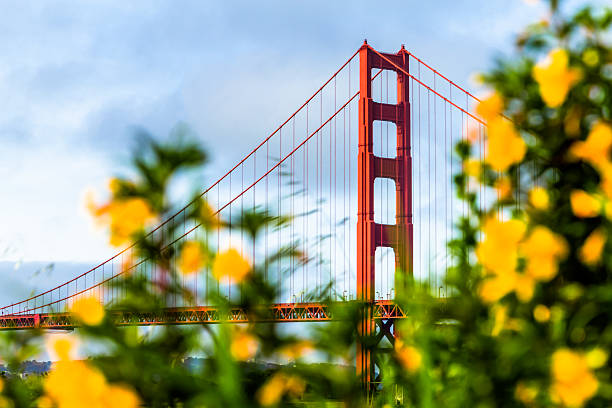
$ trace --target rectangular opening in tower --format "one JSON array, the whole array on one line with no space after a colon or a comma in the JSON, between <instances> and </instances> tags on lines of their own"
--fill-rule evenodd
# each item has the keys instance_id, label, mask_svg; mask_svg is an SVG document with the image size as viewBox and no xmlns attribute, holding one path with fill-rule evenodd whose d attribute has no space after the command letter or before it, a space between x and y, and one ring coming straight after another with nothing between
<instances>
[{"instance_id":1,"label":"rectangular opening in tower","mask_svg":"<svg viewBox=\"0 0 612 408\"><path fill-rule=\"evenodd\" d=\"M373 121L373 152L375 156L387 158L396 158L397 154L397 127L395 123L387 121Z\"/></svg>"},{"instance_id":2,"label":"rectangular opening in tower","mask_svg":"<svg viewBox=\"0 0 612 408\"><path fill-rule=\"evenodd\" d=\"M396 224L396 186L393 179L385 178L376 178L374 181L374 221L380 224L390 224L388 225Z\"/></svg>"},{"instance_id":3,"label":"rectangular opening in tower","mask_svg":"<svg viewBox=\"0 0 612 408\"><path fill-rule=\"evenodd\" d=\"M372 101L387 104L397 104L397 72L390 70L384 70L379 73L380 69L372 69Z\"/></svg>"},{"instance_id":4,"label":"rectangular opening in tower","mask_svg":"<svg viewBox=\"0 0 612 408\"><path fill-rule=\"evenodd\" d=\"M375 300L385 300L392 299L395 295L394 283L395 273L395 254L393 249L389 247L377 247L375 253Z\"/></svg>"}]
</instances>

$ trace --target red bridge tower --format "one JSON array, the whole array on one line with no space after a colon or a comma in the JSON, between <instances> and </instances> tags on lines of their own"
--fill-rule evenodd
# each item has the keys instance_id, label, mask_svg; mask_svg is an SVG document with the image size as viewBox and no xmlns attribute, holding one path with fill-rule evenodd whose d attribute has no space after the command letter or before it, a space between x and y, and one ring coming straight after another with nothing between
<instances>
[{"instance_id":1,"label":"red bridge tower","mask_svg":"<svg viewBox=\"0 0 612 408\"><path fill-rule=\"evenodd\" d=\"M376 53L365 41L359 52L360 64L358 189L357 252L357 298L367 304L359 335L376 340L359 342L357 353L357 369L365 385L370 385L380 380L375 376L376 354L377 343L385 336L393 345L395 334L394 320L374 320L372 305L375 301L375 252L377 247L390 247L394 250L396 275L395 288L397 294L402 280L397 274L412 274L413 225L412 220L412 168L410 132L409 77L392 64L409 73L409 55L403 46L397 54ZM394 225L381 224L374 222L374 182L376 178L386 178L394 180L396 188L396 221ZM373 147L373 121L386 121L394 123L397 129L397 152L395 158L375 157ZM397 75L397 104L387 104L374 102L372 98L372 72L374 68L395 71Z\"/></svg>"}]
</instances>

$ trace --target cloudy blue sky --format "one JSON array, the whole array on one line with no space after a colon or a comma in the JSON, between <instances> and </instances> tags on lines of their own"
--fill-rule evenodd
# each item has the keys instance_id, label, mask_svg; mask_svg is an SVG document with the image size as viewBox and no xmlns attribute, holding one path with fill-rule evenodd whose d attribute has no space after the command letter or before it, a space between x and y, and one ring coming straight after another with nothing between
<instances>
[{"instance_id":1,"label":"cloudy blue sky","mask_svg":"<svg viewBox=\"0 0 612 408\"><path fill-rule=\"evenodd\" d=\"M23 287L46 286L48 279L57 280L112 254L103 233L94 231L82 208L83 192L88 188L104 188L106 178L121 170L121 164L129 149L131 130L139 125L163 136L179 121L187 122L197 132L217 160L205 176L210 181L279 124L366 39L376 48L394 53L401 44L458 83L471 88L469 76L491 65L493 57L510 49L511 37L527 23L544 17L544 7L536 1L390 1L377 8L372 1L197 1L153 0L145 2L93 1L1 1L0 8L0 269L2 283L19 282ZM48 262L56 262L56 275L35 272ZM569 2L566 8L574 8L579 2ZM13 267L18 260L24 262L20 268Z\"/></svg>"}]
</instances>

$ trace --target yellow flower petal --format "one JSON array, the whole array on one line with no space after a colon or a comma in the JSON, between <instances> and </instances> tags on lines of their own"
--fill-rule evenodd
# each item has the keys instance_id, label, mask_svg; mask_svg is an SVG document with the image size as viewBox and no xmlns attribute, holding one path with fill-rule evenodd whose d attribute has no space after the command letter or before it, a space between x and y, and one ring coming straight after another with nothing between
<instances>
[{"instance_id":1,"label":"yellow flower petal","mask_svg":"<svg viewBox=\"0 0 612 408\"><path fill-rule=\"evenodd\" d=\"M233 336L231 341L230 350L233 357L237 360L241 361L245 361L249 360L255 356L259 347L259 342L256 336L246 331L238 330Z\"/></svg>"},{"instance_id":2,"label":"yellow flower petal","mask_svg":"<svg viewBox=\"0 0 612 408\"><path fill-rule=\"evenodd\" d=\"M500 95L496 91L486 98L482 99L476 107L476 113L480 116L486 121L490 121L498 117L501 113L503 109L503 101Z\"/></svg>"},{"instance_id":3,"label":"yellow flower petal","mask_svg":"<svg viewBox=\"0 0 612 408\"><path fill-rule=\"evenodd\" d=\"M70 313L85 325L94 326L99 325L103 320L105 313L104 308L98 299L92 296L79 297L74 301L70 308Z\"/></svg>"},{"instance_id":4,"label":"yellow flower petal","mask_svg":"<svg viewBox=\"0 0 612 408\"><path fill-rule=\"evenodd\" d=\"M570 202L572 210L575 216L581 218L589 218L596 217L599 213L601 209L601 204L599 200L595 197L582 190L573 190L570 195Z\"/></svg>"},{"instance_id":5,"label":"yellow flower petal","mask_svg":"<svg viewBox=\"0 0 612 408\"><path fill-rule=\"evenodd\" d=\"M579 251L579 255L582 262L587 265L591 266L596 265L600 261L607 238L607 236L604 230L600 228L598 228L591 233L587 238L582 246Z\"/></svg>"},{"instance_id":6,"label":"yellow flower petal","mask_svg":"<svg viewBox=\"0 0 612 408\"><path fill-rule=\"evenodd\" d=\"M196 241L187 241L183 246L181 250L180 257L178 261L178 269L184 274L192 274L201 270L205 265L207 257L200 243Z\"/></svg>"},{"instance_id":7,"label":"yellow flower petal","mask_svg":"<svg viewBox=\"0 0 612 408\"><path fill-rule=\"evenodd\" d=\"M500 117L488 123L488 129L486 155L485 160L494 170L501 171L505 171L512 165L520 162L523 158L526 151L526 147L525 143L518 133L513 124L509 121Z\"/></svg>"},{"instance_id":8,"label":"yellow flower petal","mask_svg":"<svg viewBox=\"0 0 612 408\"><path fill-rule=\"evenodd\" d=\"M396 356L401 366L405 369L412 374L416 373L420 368L422 364L422 356L418 349L412 346L405 345L401 339L396 339L395 344L395 350Z\"/></svg>"},{"instance_id":9,"label":"yellow flower petal","mask_svg":"<svg viewBox=\"0 0 612 408\"><path fill-rule=\"evenodd\" d=\"M609 125L602 122L598 122L593 125L586 140L574 142L570 149L570 154L575 157L586 161L590 163L596 168L609 160L610 147L612 147L612 129Z\"/></svg>"},{"instance_id":10,"label":"yellow flower petal","mask_svg":"<svg viewBox=\"0 0 612 408\"><path fill-rule=\"evenodd\" d=\"M213 275L218 281L226 283L241 283L250 272L251 267L248 261L240 255L240 254L237 250L233 248L225 252L221 253L216 256L213 264L212 273Z\"/></svg>"},{"instance_id":11,"label":"yellow flower petal","mask_svg":"<svg viewBox=\"0 0 612 408\"><path fill-rule=\"evenodd\" d=\"M544 210L548 209L549 203L549 197L547 192L544 188L540 187L534 187L529 193L529 201L532 206L538 210Z\"/></svg>"},{"instance_id":12,"label":"yellow flower petal","mask_svg":"<svg viewBox=\"0 0 612 408\"><path fill-rule=\"evenodd\" d=\"M548 55L546 59L534 66L532 74L539 87L541 96L546 105L552 108L555 108L563 104L571 87L580 79L580 73L577 69L568 69L569 57L567 51L563 49L554 49Z\"/></svg>"},{"instance_id":13,"label":"yellow flower petal","mask_svg":"<svg viewBox=\"0 0 612 408\"><path fill-rule=\"evenodd\" d=\"M141 406L141 401L138 395L130 386L123 384L112 384L108 386L107 390L103 396L103 403L105 407L122 408L137 408Z\"/></svg>"},{"instance_id":14,"label":"yellow flower petal","mask_svg":"<svg viewBox=\"0 0 612 408\"><path fill-rule=\"evenodd\" d=\"M566 406L573 407L580 407L587 401L594 396L598 388L598 381L589 369L586 358L583 355L568 349L559 349L552 355L551 373L554 381L551 388L551 393L553 398L558 400Z\"/></svg>"}]
</instances>

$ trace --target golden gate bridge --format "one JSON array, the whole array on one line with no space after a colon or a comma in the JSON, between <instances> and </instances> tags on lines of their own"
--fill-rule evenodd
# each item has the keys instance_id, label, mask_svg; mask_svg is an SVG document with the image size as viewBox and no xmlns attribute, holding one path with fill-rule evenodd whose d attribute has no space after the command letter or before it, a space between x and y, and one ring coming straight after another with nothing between
<instances>
[{"instance_id":1,"label":"golden gate bridge","mask_svg":"<svg viewBox=\"0 0 612 408\"><path fill-rule=\"evenodd\" d=\"M455 221L468 210L455 196L452 179L460 164L452 155L453 145L460 140L471 139L477 155L484 156L484 122L471 112L477 98L402 47L397 53L380 53L365 42L333 75L286 120L241 160L202 193L201 197L217 209L215 215L229 224L245 211L263 206L274 216L292 215L290 222L281 228L268 228L256 242L248 242L243 233L230 228L208 233L186 217L194 203L190 203L150 231L149 236L162 241L165 248L177 247L183 240L204 238L217 251L236 245L249 255L253 264L286 242L296 242L313 261L265 266L265 278L279 287L277 302L270 305L272 320L280 322L326 321L333 319L329 303L359 300L372 306L360 327L360 334L380 333L380 337L393 338L395 320L406 316L394 302L396 273L413 274L416 279L426 283L441 297L447 296L442 277L450 261L447 246ZM78 324L66 310L74 298L85 295L94 296L107 306L117 325L206 324L227 321L239 323L250 321L247 311L239 306L223 312L211 303L208 294L212 290L238 305L240 297L239 285L220 284L204 274L182 277L182 285L194 294L192 301L175 297L164 310L138 313L113 309L113 305L122 295L121 286L116 284L126 272L153 279L160 272L152 261L140 260L127 269L123 267L136 256L133 244L95 267L51 289L0 308L0 329L72 329ZM361 348L357 357L357 369L363 373L373 373L372 352ZM478 202L484 203L492 193L481 186L477 188ZM325 297L329 302L311 301Z\"/></svg>"}]
</instances>

